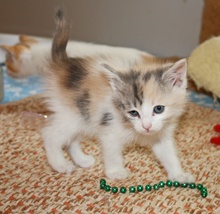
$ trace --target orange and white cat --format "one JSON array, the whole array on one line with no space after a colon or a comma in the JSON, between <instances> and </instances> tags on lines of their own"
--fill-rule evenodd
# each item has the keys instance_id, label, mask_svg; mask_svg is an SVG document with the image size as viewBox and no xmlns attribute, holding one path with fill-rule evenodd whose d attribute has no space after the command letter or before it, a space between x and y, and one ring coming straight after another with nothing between
<instances>
[{"instance_id":1,"label":"orange and white cat","mask_svg":"<svg viewBox=\"0 0 220 214\"><path fill-rule=\"evenodd\" d=\"M175 129L177 125L179 116L183 113L185 104L187 100L187 95L186 91L187 81L186 75L187 69L187 64L185 58L175 63L169 63L152 61L151 63L140 63L135 56L122 60L113 54L103 53L97 53L87 56L70 57L66 48L68 41L69 31L69 27L65 20L63 12L59 10L56 16L56 20L57 28L53 40L51 53L51 57L49 58L47 70L44 74L45 84L46 89L45 94L47 106L53 113L49 120L47 125L43 128L42 133L46 152L49 163L57 172L68 173L74 171L76 165L83 167L91 167L95 161L95 157L83 153L80 143L84 136L94 136L98 138L101 143L106 176L112 179L123 179L127 178L129 174L129 170L124 167L122 151L125 144L135 142L151 147L154 153L166 170L169 179L184 182L192 182L194 179L192 175L183 171L175 148L174 135ZM73 161L68 161L64 156L62 148L67 150ZM72 49L76 51L76 56L78 51L73 44Z\"/></svg>"},{"instance_id":2,"label":"orange and white cat","mask_svg":"<svg viewBox=\"0 0 220 214\"><path fill-rule=\"evenodd\" d=\"M51 45L52 42L51 39L37 39L37 38L24 35L19 35L19 43L11 46L5 45L0 45L0 49L1 48L6 51L6 63L7 71L8 75L14 78L20 78L29 76L33 74L39 74L44 73L45 69L47 69L47 59L50 55ZM76 41L69 41L67 48L67 52L68 56L73 57L82 57L87 56L98 53L108 55L113 55L117 57L123 61L128 59L131 63L142 62L155 57L145 52L137 50L132 48L116 47Z\"/></svg>"}]
</instances>

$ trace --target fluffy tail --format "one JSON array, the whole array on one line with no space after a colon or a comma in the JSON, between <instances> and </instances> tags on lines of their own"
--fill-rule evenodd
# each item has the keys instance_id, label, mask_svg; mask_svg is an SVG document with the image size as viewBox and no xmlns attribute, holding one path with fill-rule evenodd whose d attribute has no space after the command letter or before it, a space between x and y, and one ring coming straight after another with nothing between
<instances>
[{"instance_id":1,"label":"fluffy tail","mask_svg":"<svg viewBox=\"0 0 220 214\"><path fill-rule=\"evenodd\" d=\"M66 47L68 42L69 36L70 26L65 17L64 10L61 8L59 8L56 13L55 15L56 29L53 39L51 52L52 58L55 62L58 59L63 59L67 58Z\"/></svg>"}]
</instances>

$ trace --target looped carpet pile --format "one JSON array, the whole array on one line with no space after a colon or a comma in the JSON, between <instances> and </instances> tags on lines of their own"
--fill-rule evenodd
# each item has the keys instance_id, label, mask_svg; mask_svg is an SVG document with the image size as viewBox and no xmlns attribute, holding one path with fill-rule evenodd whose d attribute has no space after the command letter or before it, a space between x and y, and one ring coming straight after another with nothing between
<instances>
[{"instance_id":1,"label":"looped carpet pile","mask_svg":"<svg viewBox=\"0 0 220 214\"><path fill-rule=\"evenodd\" d=\"M40 127L45 120L37 116L30 116L30 120L25 116L39 114L49 114L42 102L41 96L34 96L20 101L3 105L0 106L0 213L35 213L39 214L50 213L74 213L79 214L96 213L105 214L122 213L129 214L133 213L156 214L166 214L170 213L181 214L185 213L202 214L216 214L220 212L220 147L209 143L210 138L218 134L213 132L213 126L220 122L220 112L210 109L206 109L191 103L188 104L186 113L181 119L180 125L176 134L176 138L182 163L186 171L190 171L195 175L197 183L201 183L208 188L208 194L207 198L202 198L198 190L194 190L187 188L171 188L165 187L156 191L136 193L115 194L99 189L99 180L105 177L103 170L103 163L101 159L101 152L99 144L93 139L85 139L83 146L85 152L92 154L96 157L96 163L94 167L89 169L85 169L77 168L73 173L68 175L56 172L49 166L47 162L40 132ZM126 167L131 170L131 174L128 179L121 181L111 181L106 178L107 182L112 186L124 186L154 184L162 180L166 182L166 175L164 169L147 148L135 146L130 146L125 149L124 154Z\"/></svg>"}]
</instances>

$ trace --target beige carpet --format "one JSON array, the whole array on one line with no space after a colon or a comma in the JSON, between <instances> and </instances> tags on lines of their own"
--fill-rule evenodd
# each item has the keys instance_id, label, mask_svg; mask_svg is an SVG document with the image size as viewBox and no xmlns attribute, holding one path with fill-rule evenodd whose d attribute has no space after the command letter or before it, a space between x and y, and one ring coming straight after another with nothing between
<instances>
[{"instance_id":1,"label":"beige carpet","mask_svg":"<svg viewBox=\"0 0 220 214\"><path fill-rule=\"evenodd\" d=\"M220 112L204 108L189 103L187 113L182 117L180 126L176 135L182 163L187 171L192 171L198 181L208 188L208 198L202 198L198 190L186 188L163 188L149 193L145 191L138 193L114 194L99 189L99 180L104 177L103 168L103 164L101 160L100 148L94 140L87 140L84 144L85 152L93 154L96 158L96 163L93 169L78 169L70 175L62 174L53 171L47 162L42 144L42 140L38 130L42 122L32 116L25 122L25 118L24 111L31 113L45 113L47 112L42 103L41 97L35 96L23 100L18 102L0 106L0 213L35 213L39 214L50 213L68 213L85 214L90 213L111 214L118 213L171 214L169 213L182 214L186 213L195 214L216 214L220 212L220 146L216 146L209 143L209 139L216 134L213 130L213 126L220 122ZM123 186L154 184L162 180L166 181L166 175L163 168L155 159L151 152L145 148L139 148L130 147L125 150L124 154L127 167L131 169L131 177L123 181L115 182L106 179L110 185Z\"/></svg>"}]
</instances>

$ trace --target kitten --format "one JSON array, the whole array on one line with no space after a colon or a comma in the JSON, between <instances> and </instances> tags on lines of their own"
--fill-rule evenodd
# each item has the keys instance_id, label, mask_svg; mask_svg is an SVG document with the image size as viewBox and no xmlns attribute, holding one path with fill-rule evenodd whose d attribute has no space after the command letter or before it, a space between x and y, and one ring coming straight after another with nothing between
<instances>
[{"instance_id":1,"label":"kitten","mask_svg":"<svg viewBox=\"0 0 220 214\"><path fill-rule=\"evenodd\" d=\"M6 61L7 73L10 77L17 78L21 78L29 76L35 74L40 74L44 73L47 68L47 63L45 59L49 57L51 48L52 41L49 39L39 39L32 37L24 35L20 35L18 43L12 46L4 45L0 45L0 46L6 53ZM122 59L128 59L129 61L134 63L139 62L143 62L154 57L148 53L134 49L130 48L117 47L113 47L105 45L101 45L83 42L73 41L69 41L67 48L67 52L68 56L73 57L81 57L88 56L93 54L97 54L114 55Z\"/></svg>"},{"instance_id":2,"label":"kitten","mask_svg":"<svg viewBox=\"0 0 220 214\"><path fill-rule=\"evenodd\" d=\"M175 149L174 140L174 133L179 117L183 112L187 97L186 88L187 84L186 73L187 67L186 60L183 59L175 63L156 63L156 61L148 64L135 63L131 60L121 60L116 57L103 54L93 54L95 56L70 58L66 51L69 32L69 26L66 22L63 12L59 10L56 15L56 20L57 28L53 40L51 54L49 61L48 71L45 75L47 104L49 109L54 112L51 116L48 124L43 128L42 133L46 152L49 163L57 172L68 173L74 171L75 167L74 163L79 166L85 168L93 166L95 160L93 156L84 154L80 146L80 142L84 136L94 136L98 138L102 146L103 157L106 176L111 179L126 179L129 175L129 171L124 166L122 151L125 144L135 142L151 147L156 156L164 167L168 175L169 179L184 182L192 182L194 179L192 175L183 171ZM66 160L62 148L66 148L73 161Z\"/></svg>"}]
</instances>

